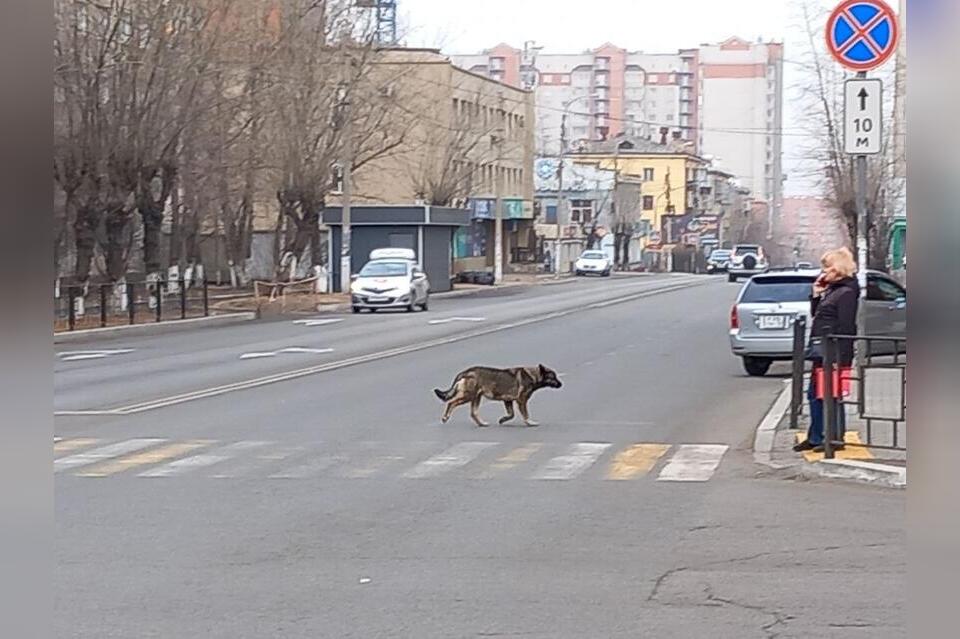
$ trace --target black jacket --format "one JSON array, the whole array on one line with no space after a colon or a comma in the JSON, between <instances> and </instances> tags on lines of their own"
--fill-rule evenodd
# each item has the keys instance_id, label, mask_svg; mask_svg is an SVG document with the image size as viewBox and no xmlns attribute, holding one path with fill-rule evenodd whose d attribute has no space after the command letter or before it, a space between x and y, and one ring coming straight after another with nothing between
<instances>
[{"instance_id":1,"label":"black jacket","mask_svg":"<svg viewBox=\"0 0 960 639\"><path fill-rule=\"evenodd\" d=\"M860 287L855 277L848 277L830 284L820 297L811 297L811 311L813 318L811 329L811 338L819 338L828 335L856 335ZM848 366L853 362L854 346L853 340L839 340L837 352L837 364Z\"/></svg>"}]
</instances>

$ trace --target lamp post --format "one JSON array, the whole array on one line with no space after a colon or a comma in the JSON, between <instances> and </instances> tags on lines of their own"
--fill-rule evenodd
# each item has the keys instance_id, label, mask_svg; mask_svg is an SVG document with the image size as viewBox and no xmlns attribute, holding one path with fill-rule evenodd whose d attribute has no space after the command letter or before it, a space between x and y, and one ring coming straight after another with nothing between
<instances>
[{"instance_id":1,"label":"lamp post","mask_svg":"<svg viewBox=\"0 0 960 639\"><path fill-rule=\"evenodd\" d=\"M562 226L565 200L563 185L563 175L566 141L566 121L570 107L576 102L585 99L597 99L595 93L576 97L563 103L563 111L561 119L560 136L560 148L558 168L558 202L556 220L556 239L554 261L555 278L560 279Z\"/></svg>"}]
</instances>

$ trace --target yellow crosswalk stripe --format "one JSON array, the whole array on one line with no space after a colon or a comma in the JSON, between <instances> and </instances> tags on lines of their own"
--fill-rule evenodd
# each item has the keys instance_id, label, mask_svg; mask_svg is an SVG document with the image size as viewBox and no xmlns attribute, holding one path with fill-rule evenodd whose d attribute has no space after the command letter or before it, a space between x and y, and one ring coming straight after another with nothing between
<instances>
[{"instance_id":1,"label":"yellow crosswalk stripe","mask_svg":"<svg viewBox=\"0 0 960 639\"><path fill-rule=\"evenodd\" d=\"M497 459L486 469L476 475L481 478L489 478L509 470L527 461L542 448L542 443L529 443L513 449Z\"/></svg>"},{"instance_id":2,"label":"yellow crosswalk stripe","mask_svg":"<svg viewBox=\"0 0 960 639\"><path fill-rule=\"evenodd\" d=\"M649 472L657 462L669 449L671 445L663 444L644 443L634 445L620 452L611 463L605 479L616 480L629 480Z\"/></svg>"},{"instance_id":3,"label":"yellow crosswalk stripe","mask_svg":"<svg viewBox=\"0 0 960 639\"><path fill-rule=\"evenodd\" d=\"M93 438L74 438L55 442L54 447L54 454L60 454L69 452L97 444L96 443L100 440Z\"/></svg>"},{"instance_id":4,"label":"yellow crosswalk stripe","mask_svg":"<svg viewBox=\"0 0 960 639\"><path fill-rule=\"evenodd\" d=\"M146 451L132 454L116 459L107 461L90 467L76 473L77 476L86 477L104 477L119 473L135 467L159 463L185 454L197 449L206 447L216 442L212 440L194 440L180 443L175 443Z\"/></svg>"},{"instance_id":5,"label":"yellow crosswalk stripe","mask_svg":"<svg viewBox=\"0 0 960 639\"><path fill-rule=\"evenodd\" d=\"M863 446L858 431L846 431L844 439L845 443L854 445L834 452L835 459L849 459L864 460L873 459L873 456L869 449ZM820 452L806 451L802 454L807 461L812 463L824 459L824 453ZM797 433L796 438L798 443L806 439L806 433Z\"/></svg>"}]
</instances>

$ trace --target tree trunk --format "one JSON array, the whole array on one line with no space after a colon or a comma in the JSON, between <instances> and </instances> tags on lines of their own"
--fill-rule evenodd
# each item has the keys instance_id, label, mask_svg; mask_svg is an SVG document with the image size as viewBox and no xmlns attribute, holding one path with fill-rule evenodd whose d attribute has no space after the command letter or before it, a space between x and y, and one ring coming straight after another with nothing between
<instances>
[{"instance_id":1,"label":"tree trunk","mask_svg":"<svg viewBox=\"0 0 960 639\"><path fill-rule=\"evenodd\" d=\"M77 213L74 225L76 263L74 270L74 278L77 283L84 283L88 281L97 240L96 236L102 213L95 202L85 201L77 207Z\"/></svg>"},{"instance_id":2,"label":"tree trunk","mask_svg":"<svg viewBox=\"0 0 960 639\"><path fill-rule=\"evenodd\" d=\"M106 242L106 265L108 278L112 282L116 282L125 276L127 264L127 232L129 224L129 212L119 203L110 207L106 214L105 220Z\"/></svg>"}]
</instances>

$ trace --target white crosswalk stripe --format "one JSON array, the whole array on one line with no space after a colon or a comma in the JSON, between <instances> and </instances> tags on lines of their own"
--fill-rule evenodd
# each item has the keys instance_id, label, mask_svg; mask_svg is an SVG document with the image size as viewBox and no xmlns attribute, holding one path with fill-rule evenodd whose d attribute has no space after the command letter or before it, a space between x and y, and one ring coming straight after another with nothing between
<instances>
[{"instance_id":1,"label":"white crosswalk stripe","mask_svg":"<svg viewBox=\"0 0 960 639\"><path fill-rule=\"evenodd\" d=\"M55 442L55 449L67 455L53 461L56 474L105 477L127 473L146 478L166 478L184 476L212 478L329 479L407 478L426 479L450 476L468 480L507 481L511 479L546 480L614 480L637 482L646 477L662 482L706 482L714 477L729 446L720 444L689 444L584 442L568 443L466 441L447 445L434 441L376 441L315 443L289 446L274 441L244 440L231 443L208 440L177 441L161 438L136 438L90 448L106 441L82 437Z\"/></svg>"},{"instance_id":2,"label":"white crosswalk stripe","mask_svg":"<svg viewBox=\"0 0 960 639\"><path fill-rule=\"evenodd\" d=\"M202 468L212 466L230 459L238 454L249 450L267 445L270 442L260 441L240 441L209 453L195 455L177 460L139 474L140 477L169 477L184 474Z\"/></svg>"},{"instance_id":3,"label":"white crosswalk stripe","mask_svg":"<svg viewBox=\"0 0 960 639\"><path fill-rule=\"evenodd\" d=\"M157 438L145 438L141 439L131 439L58 459L54 461L54 469L56 473L85 466L102 461L141 450L163 443L168 440Z\"/></svg>"},{"instance_id":4,"label":"white crosswalk stripe","mask_svg":"<svg viewBox=\"0 0 960 639\"><path fill-rule=\"evenodd\" d=\"M566 480L574 478L584 472L598 460L611 445L610 443L600 443L584 442L571 445L566 454L552 458L539 470L533 474L532 479L553 480Z\"/></svg>"},{"instance_id":5,"label":"white crosswalk stripe","mask_svg":"<svg viewBox=\"0 0 960 639\"><path fill-rule=\"evenodd\" d=\"M708 444L695 445L689 444L679 446L677 451L664 467L657 479L659 481L692 482L699 482L708 481L714 474L728 448L726 445Z\"/></svg>"},{"instance_id":6,"label":"white crosswalk stripe","mask_svg":"<svg viewBox=\"0 0 960 639\"><path fill-rule=\"evenodd\" d=\"M404 478L423 478L436 477L454 469L462 467L468 464L488 449L498 445L496 442L461 442L434 456L420 463L403 474Z\"/></svg>"}]
</instances>

